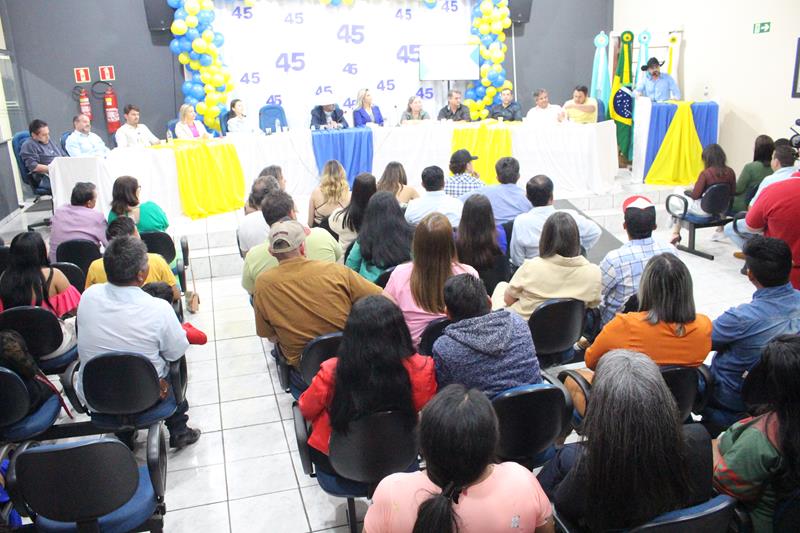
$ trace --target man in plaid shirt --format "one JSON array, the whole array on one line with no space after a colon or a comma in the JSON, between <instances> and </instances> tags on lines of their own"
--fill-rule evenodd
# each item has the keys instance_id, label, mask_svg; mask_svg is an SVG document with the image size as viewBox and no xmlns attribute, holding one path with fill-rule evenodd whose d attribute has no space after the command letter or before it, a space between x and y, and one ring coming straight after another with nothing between
<instances>
[{"instance_id":1,"label":"man in plaid shirt","mask_svg":"<svg viewBox=\"0 0 800 533\"><path fill-rule=\"evenodd\" d=\"M449 168L453 175L447 181L445 188L445 194L456 198L476 190L484 186L484 184L473 170L472 161L479 158L470 154L470 152L464 149L460 149L453 153L450 161Z\"/></svg>"},{"instance_id":2,"label":"man in plaid shirt","mask_svg":"<svg viewBox=\"0 0 800 533\"><path fill-rule=\"evenodd\" d=\"M675 253L674 247L655 241L652 237L652 233L656 228L656 216L655 207L649 199L643 196L635 195L625 200L623 204L624 226L630 240L619 248L608 253L600 264L602 275L602 300L600 308L603 324L608 323L616 313L621 311L626 301L637 292L641 276L646 264L651 257L665 253Z\"/></svg>"}]
</instances>

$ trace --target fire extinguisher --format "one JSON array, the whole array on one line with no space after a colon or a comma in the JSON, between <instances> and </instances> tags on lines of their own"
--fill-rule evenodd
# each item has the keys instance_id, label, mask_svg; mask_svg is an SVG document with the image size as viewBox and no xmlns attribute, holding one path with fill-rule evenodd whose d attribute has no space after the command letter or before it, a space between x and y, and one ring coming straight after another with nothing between
<instances>
[{"instance_id":1,"label":"fire extinguisher","mask_svg":"<svg viewBox=\"0 0 800 533\"><path fill-rule=\"evenodd\" d=\"M108 134L114 134L120 128L121 123L117 96L111 84L106 82L99 81L92 84L92 92L95 97L102 98ZM103 89L97 89L100 84L107 86L105 91L99 92Z\"/></svg>"},{"instance_id":2,"label":"fire extinguisher","mask_svg":"<svg viewBox=\"0 0 800 533\"><path fill-rule=\"evenodd\" d=\"M87 116L91 121L92 117L92 111L88 93L86 89L80 86L75 86L73 89L73 97L79 104L79 113Z\"/></svg>"}]
</instances>

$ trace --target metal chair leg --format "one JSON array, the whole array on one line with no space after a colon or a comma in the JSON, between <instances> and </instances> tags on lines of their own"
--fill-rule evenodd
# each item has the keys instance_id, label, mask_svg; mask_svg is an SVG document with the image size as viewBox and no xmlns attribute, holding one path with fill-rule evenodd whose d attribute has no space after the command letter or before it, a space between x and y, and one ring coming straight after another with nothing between
<instances>
[{"instance_id":1,"label":"metal chair leg","mask_svg":"<svg viewBox=\"0 0 800 533\"><path fill-rule=\"evenodd\" d=\"M358 533L358 521L356 513L355 500L354 498L347 498L347 514L348 526L351 533Z\"/></svg>"}]
</instances>

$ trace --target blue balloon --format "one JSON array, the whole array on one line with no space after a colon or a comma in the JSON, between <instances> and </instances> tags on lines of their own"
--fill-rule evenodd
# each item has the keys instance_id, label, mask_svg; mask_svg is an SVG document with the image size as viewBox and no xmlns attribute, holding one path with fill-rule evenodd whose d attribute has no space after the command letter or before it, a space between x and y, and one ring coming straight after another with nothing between
<instances>
[{"instance_id":1,"label":"blue balloon","mask_svg":"<svg viewBox=\"0 0 800 533\"><path fill-rule=\"evenodd\" d=\"M490 70L486 76L489 80L490 81L494 83L497 79L499 75L500 74L494 71L495 70Z\"/></svg>"},{"instance_id":2,"label":"blue balloon","mask_svg":"<svg viewBox=\"0 0 800 533\"><path fill-rule=\"evenodd\" d=\"M176 55L181 53L182 51L181 45L179 40L177 39L172 39L169 45L169 47L172 53Z\"/></svg>"},{"instance_id":3,"label":"blue balloon","mask_svg":"<svg viewBox=\"0 0 800 533\"><path fill-rule=\"evenodd\" d=\"M199 58L199 61L202 66L210 66L213 62L213 58L208 54L201 54Z\"/></svg>"},{"instance_id":4,"label":"blue balloon","mask_svg":"<svg viewBox=\"0 0 800 533\"><path fill-rule=\"evenodd\" d=\"M493 100L493 104L496 105L502 103L500 93L497 93L494 98Z\"/></svg>"},{"instance_id":5,"label":"blue balloon","mask_svg":"<svg viewBox=\"0 0 800 533\"><path fill-rule=\"evenodd\" d=\"M199 100L201 100L205 98L205 94L204 87L201 85L197 84L193 86L192 91L192 96L198 99Z\"/></svg>"},{"instance_id":6,"label":"blue balloon","mask_svg":"<svg viewBox=\"0 0 800 533\"><path fill-rule=\"evenodd\" d=\"M476 98L476 92L474 88L470 89L467 89L466 93L465 94L465 98L468 99L475 100Z\"/></svg>"},{"instance_id":7,"label":"blue balloon","mask_svg":"<svg viewBox=\"0 0 800 533\"><path fill-rule=\"evenodd\" d=\"M486 94L486 88L482 85L475 88L476 99L482 99Z\"/></svg>"},{"instance_id":8,"label":"blue balloon","mask_svg":"<svg viewBox=\"0 0 800 533\"><path fill-rule=\"evenodd\" d=\"M207 28L208 30L210 26L206 24L198 24L195 28L201 35Z\"/></svg>"},{"instance_id":9,"label":"blue balloon","mask_svg":"<svg viewBox=\"0 0 800 533\"><path fill-rule=\"evenodd\" d=\"M204 116L199 114L196 114L196 120L203 122L204 120Z\"/></svg>"},{"instance_id":10,"label":"blue balloon","mask_svg":"<svg viewBox=\"0 0 800 533\"><path fill-rule=\"evenodd\" d=\"M174 14L174 19L181 19L181 20L185 19L188 15L188 13L181 7L176 10Z\"/></svg>"},{"instance_id":11,"label":"blue balloon","mask_svg":"<svg viewBox=\"0 0 800 533\"><path fill-rule=\"evenodd\" d=\"M201 10L197 15L198 20L199 24L208 25L212 23L215 18L215 14L213 10Z\"/></svg>"},{"instance_id":12,"label":"blue balloon","mask_svg":"<svg viewBox=\"0 0 800 533\"><path fill-rule=\"evenodd\" d=\"M182 87L182 91L185 96L191 96L193 91L194 84L190 81L189 82L188 80L183 82Z\"/></svg>"},{"instance_id":13,"label":"blue balloon","mask_svg":"<svg viewBox=\"0 0 800 533\"><path fill-rule=\"evenodd\" d=\"M167 4L172 8L175 9L180 8L183 4L183 0L167 0Z\"/></svg>"},{"instance_id":14,"label":"blue balloon","mask_svg":"<svg viewBox=\"0 0 800 533\"><path fill-rule=\"evenodd\" d=\"M184 103L187 104L194 106L198 103L199 103L199 100L193 97L189 96L188 96L184 99Z\"/></svg>"},{"instance_id":15,"label":"blue balloon","mask_svg":"<svg viewBox=\"0 0 800 533\"><path fill-rule=\"evenodd\" d=\"M342 2L342 0L331 0L331 5L335 6L339 6Z\"/></svg>"},{"instance_id":16,"label":"blue balloon","mask_svg":"<svg viewBox=\"0 0 800 533\"><path fill-rule=\"evenodd\" d=\"M224 37L222 33L216 32L214 36L213 43L217 48L222 47L224 43Z\"/></svg>"},{"instance_id":17,"label":"blue balloon","mask_svg":"<svg viewBox=\"0 0 800 533\"><path fill-rule=\"evenodd\" d=\"M505 78L503 77L498 76L492 83L493 87L500 88L503 84L505 82Z\"/></svg>"},{"instance_id":18,"label":"blue balloon","mask_svg":"<svg viewBox=\"0 0 800 533\"><path fill-rule=\"evenodd\" d=\"M490 34L485 35L481 36L481 42L485 47L489 47L495 40L495 39L494 35Z\"/></svg>"},{"instance_id":19,"label":"blue balloon","mask_svg":"<svg viewBox=\"0 0 800 533\"><path fill-rule=\"evenodd\" d=\"M480 2L479 2L473 7L472 14L472 18L480 18L484 15L483 14L480 8Z\"/></svg>"},{"instance_id":20,"label":"blue balloon","mask_svg":"<svg viewBox=\"0 0 800 533\"><path fill-rule=\"evenodd\" d=\"M473 26L472 26L470 30L470 33L473 35L480 35L479 29Z\"/></svg>"},{"instance_id":21,"label":"blue balloon","mask_svg":"<svg viewBox=\"0 0 800 533\"><path fill-rule=\"evenodd\" d=\"M178 39L181 51L182 52L190 52L192 49L192 43L193 42L189 41L185 36Z\"/></svg>"},{"instance_id":22,"label":"blue balloon","mask_svg":"<svg viewBox=\"0 0 800 533\"><path fill-rule=\"evenodd\" d=\"M192 51L188 53L191 60L198 61L200 58L200 54L199 54L196 52Z\"/></svg>"},{"instance_id":23,"label":"blue balloon","mask_svg":"<svg viewBox=\"0 0 800 533\"><path fill-rule=\"evenodd\" d=\"M192 42L196 39L200 37L200 32L195 28L189 28L184 35L186 36L184 37L190 41L188 42Z\"/></svg>"}]
</instances>

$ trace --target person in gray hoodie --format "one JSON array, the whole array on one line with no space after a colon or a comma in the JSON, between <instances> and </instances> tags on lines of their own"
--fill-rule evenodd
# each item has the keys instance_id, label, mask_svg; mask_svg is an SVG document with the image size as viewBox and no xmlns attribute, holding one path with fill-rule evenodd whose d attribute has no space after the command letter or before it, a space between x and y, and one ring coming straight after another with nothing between
<instances>
[{"instance_id":1,"label":"person in gray hoodie","mask_svg":"<svg viewBox=\"0 0 800 533\"><path fill-rule=\"evenodd\" d=\"M513 387L542 382L538 361L530 332L527 323L515 313L505 310L491 311L491 305L483 281L471 275L461 274L448 279L443 289L447 315L453 322L434 343L433 351L437 380L440 388L455 383L481 390L490 397Z\"/></svg>"}]
</instances>

